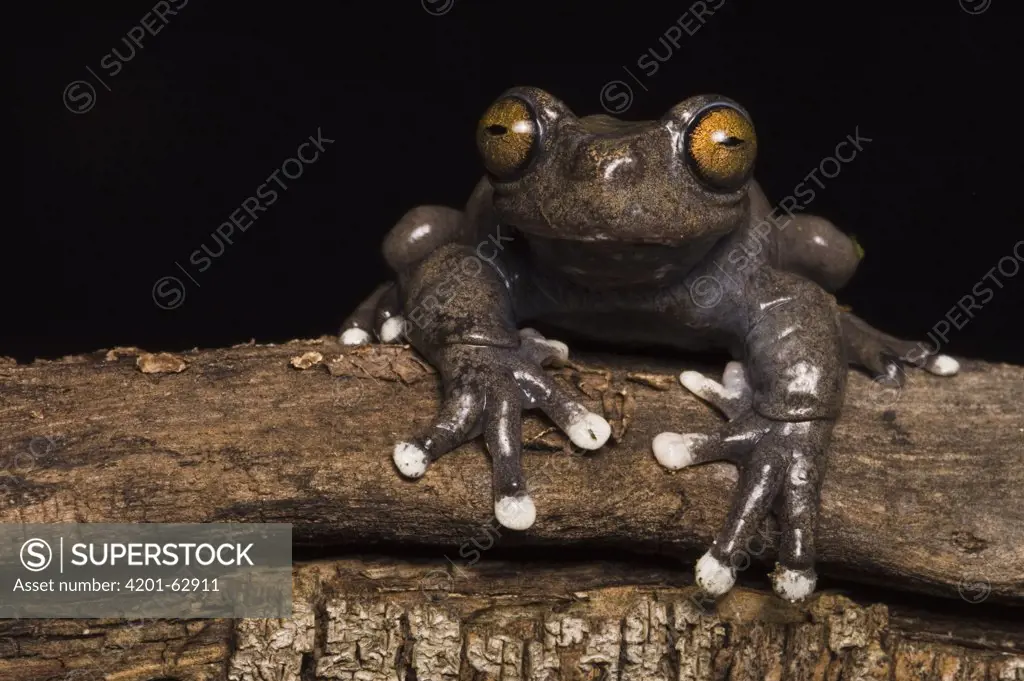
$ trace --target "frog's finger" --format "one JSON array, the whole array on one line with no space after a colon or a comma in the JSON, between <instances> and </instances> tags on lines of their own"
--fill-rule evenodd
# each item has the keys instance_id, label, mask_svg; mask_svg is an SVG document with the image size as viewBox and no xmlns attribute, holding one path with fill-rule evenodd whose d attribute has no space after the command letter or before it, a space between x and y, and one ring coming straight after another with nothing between
<instances>
[{"instance_id":1,"label":"frog's finger","mask_svg":"<svg viewBox=\"0 0 1024 681\"><path fill-rule=\"evenodd\" d=\"M686 371L680 374L679 379L683 387L701 399L709 403L731 420L748 412L751 406L752 394L742 366L739 362L729 362L723 375L723 382L719 383L695 371Z\"/></svg>"},{"instance_id":2,"label":"frog's finger","mask_svg":"<svg viewBox=\"0 0 1024 681\"><path fill-rule=\"evenodd\" d=\"M340 332L340 341L343 345L354 346L366 344L371 342L374 329L378 328L375 324L375 315L379 302L383 296L394 289L393 283L389 282L377 287L349 316L342 325Z\"/></svg>"},{"instance_id":3,"label":"frog's finger","mask_svg":"<svg viewBox=\"0 0 1024 681\"><path fill-rule=\"evenodd\" d=\"M714 434L685 433L662 432L652 440L652 449L658 463L668 470L677 470L696 465L718 461L726 461L737 463L754 448L767 429L749 410L744 417L731 422Z\"/></svg>"},{"instance_id":4,"label":"frog's finger","mask_svg":"<svg viewBox=\"0 0 1024 681\"><path fill-rule=\"evenodd\" d=\"M814 439L798 435L792 446L789 465L783 482L781 502L778 509L782 532L778 564L772 576L774 590L780 597L793 602L801 600L813 593L816 585L814 534L819 504L821 473L816 462L823 454L822 448L815 446ZM820 422L812 427L823 428Z\"/></svg>"},{"instance_id":5,"label":"frog's finger","mask_svg":"<svg viewBox=\"0 0 1024 681\"><path fill-rule=\"evenodd\" d=\"M401 475L411 479L422 477L431 463L476 435L473 431L479 420L483 409L482 400L478 397L479 393L466 384L459 384L454 386L442 403L438 416L430 430L422 437L409 441L400 442L394 447L393 460Z\"/></svg>"},{"instance_id":6,"label":"frog's finger","mask_svg":"<svg viewBox=\"0 0 1024 681\"><path fill-rule=\"evenodd\" d=\"M587 450L597 450L606 443L611 433L611 427L603 417L590 411L582 404L574 399L542 370L532 365L524 365L516 370L514 375L528 407L539 407L556 425L564 431L575 445Z\"/></svg>"},{"instance_id":7,"label":"frog's finger","mask_svg":"<svg viewBox=\"0 0 1024 681\"><path fill-rule=\"evenodd\" d=\"M752 390L744 368L741 362L735 361L730 361L727 365L723 373L723 385L727 393L738 396L742 399L752 401Z\"/></svg>"},{"instance_id":8,"label":"frog's finger","mask_svg":"<svg viewBox=\"0 0 1024 681\"><path fill-rule=\"evenodd\" d=\"M536 510L532 499L527 492L521 464L521 406L519 392L512 377L504 373L490 376L484 413L484 434L486 445L492 459L493 486L495 517L502 526L516 530L525 530L532 525L536 517Z\"/></svg>"},{"instance_id":9,"label":"frog's finger","mask_svg":"<svg viewBox=\"0 0 1024 681\"><path fill-rule=\"evenodd\" d=\"M752 538L769 512L772 504L782 485L786 464L783 447L766 437L759 442L749 458L741 468L739 483L724 526L717 535L712 548L701 557L695 567L695 578L699 587L711 596L720 596L729 591L735 582L738 560L742 562L747 544Z\"/></svg>"}]
</instances>

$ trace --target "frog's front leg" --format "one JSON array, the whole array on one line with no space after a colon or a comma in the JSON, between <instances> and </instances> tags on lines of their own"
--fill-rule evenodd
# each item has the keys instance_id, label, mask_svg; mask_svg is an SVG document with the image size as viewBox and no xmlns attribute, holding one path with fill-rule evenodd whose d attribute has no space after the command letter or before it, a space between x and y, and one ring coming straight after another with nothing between
<instances>
[{"instance_id":1,"label":"frog's front leg","mask_svg":"<svg viewBox=\"0 0 1024 681\"><path fill-rule=\"evenodd\" d=\"M663 433L655 438L653 447L656 458L665 468L676 469L717 460L731 461L740 467L739 483L731 509L710 550L696 564L696 580L705 592L717 596L726 593L735 582L737 565L769 511L775 506L782 528L778 565L773 575L774 590L786 600L799 600L813 592L816 582L814 536L825 458L845 388L846 373L838 311L834 299L818 286L799 277L767 269L752 276L743 293L751 300L726 299L720 304L728 307L716 311L720 319L741 320L735 330L743 334L743 365L729 364L722 385L689 371L680 376L683 385L724 412L731 421L719 432L711 435Z\"/></svg>"},{"instance_id":2,"label":"frog's front leg","mask_svg":"<svg viewBox=\"0 0 1024 681\"><path fill-rule=\"evenodd\" d=\"M574 399L541 369L541 363L551 356L567 356L564 345L547 340L532 330L517 331L510 290L501 263L487 264L468 246L447 243L398 276L408 339L433 365L442 377L444 396L440 412L432 426L418 437L396 444L392 460L401 474L411 479L423 476L431 462L482 432L492 460L495 519L509 529L524 530L534 523L536 512L521 466L521 410L538 407L582 449L598 449L610 437L609 423Z\"/></svg>"}]
</instances>

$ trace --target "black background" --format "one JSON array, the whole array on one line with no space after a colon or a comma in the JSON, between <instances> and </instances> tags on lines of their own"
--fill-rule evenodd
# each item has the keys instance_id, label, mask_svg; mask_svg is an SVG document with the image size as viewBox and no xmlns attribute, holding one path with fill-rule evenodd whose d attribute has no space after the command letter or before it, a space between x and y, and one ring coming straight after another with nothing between
<instances>
[{"instance_id":1,"label":"black background","mask_svg":"<svg viewBox=\"0 0 1024 681\"><path fill-rule=\"evenodd\" d=\"M21 180L22 215L5 226L0 354L29 360L126 344L165 350L333 334L352 307L388 274L378 251L381 238L406 209L423 202L462 206L481 171L472 139L475 123L488 104L507 87L529 83L554 92L579 114L601 112L601 89L612 80L625 80L635 93L626 118L655 118L689 95L713 91L739 100L752 114L759 133L758 176L773 202L781 199L855 128L873 141L819 192L809 211L826 216L863 243L868 257L840 299L876 325L898 335L921 338L1021 240L1019 52L1009 34L1018 11L1006 0L936 0L920 11L892 3L774 3L728 0L650 76L635 64L650 47L666 55L660 39L692 3L460 2L438 17L416 0L286 3L234 3L191 0L113 76L100 62L140 22L154 2L34 4L34 17L18 25L15 91L22 157L11 167ZM188 258L204 244L217 248L210 235L317 128L336 142L247 230L203 273ZM1024 268L1015 278L998 275L1004 286L964 328L950 332L948 350L958 355L1024 362L1019 334ZM96 89L95 105L84 114L71 113L62 97L66 85L84 79ZM182 280L185 298L176 309L160 309L153 297L155 282L170 275Z\"/></svg>"}]
</instances>

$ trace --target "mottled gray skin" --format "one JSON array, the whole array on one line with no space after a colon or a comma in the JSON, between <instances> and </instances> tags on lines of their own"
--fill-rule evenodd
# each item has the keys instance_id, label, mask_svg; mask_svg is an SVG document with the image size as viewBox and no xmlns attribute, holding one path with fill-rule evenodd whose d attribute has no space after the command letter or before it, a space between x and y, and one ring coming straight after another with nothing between
<instances>
[{"instance_id":1,"label":"mottled gray skin","mask_svg":"<svg viewBox=\"0 0 1024 681\"><path fill-rule=\"evenodd\" d=\"M743 364L746 385L728 394L697 393L727 415L729 423L694 447L689 465L726 459L740 466L740 480L730 514L708 554L720 565L731 566L771 509L776 511L783 529L776 576L787 570L814 584L814 531L827 449L843 401L848 361L865 367L875 375L902 380L902 360L917 344L887 337L838 307L831 293L849 280L861 258L853 242L823 218L800 214L764 226L772 207L752 177L731 191L712 190L697 180L679 145L696 111L725 98L704 96L687 99L658 121L625 123L604 115L578 118L561 102L537 88L516 88L507 92L529 103L541 134L530 167L516 179L502 181L490 174L479 182L464 211L426 205L412 210L391 230L383 254L397 275L397 288L385 284L347 320L343 329L379 329L384 320L402 314L406 338L441 372L446 397L435 427L413 443L430 462L482 431L494 462L494 499L526 494L520 463L522 408L539 407L565 430L587 410L546 376L539 365L556 352L536 333L519 334L519 326L531 323L574 336L629 346L656 345L685 350L724 349ZM706 590L722 593L712 573ZM793 592L777 581L775 589L788 598Z\"/></svg>"}]
</instances>

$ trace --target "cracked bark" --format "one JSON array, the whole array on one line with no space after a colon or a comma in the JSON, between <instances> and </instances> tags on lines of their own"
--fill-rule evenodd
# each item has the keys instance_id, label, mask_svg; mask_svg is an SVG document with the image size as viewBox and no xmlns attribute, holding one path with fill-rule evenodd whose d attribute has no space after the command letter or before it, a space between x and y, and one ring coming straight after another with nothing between
<instances>
[{"instance_id":1,"label":"cracked bark","mask_svg":"<svg viewBox=\"0 0 1024 681\"><path fill-rule=\"evenodd\" d=\"M1024 595L1024 368L967 361L956 380L914 374L900 395L854 374L826 476L819 539L821 588L840 588L865 606L830 593L799 609L745 588L707 611L691 610L689 563L650 579L649 571L595 562L625 552L692 558L705 548L727 511L735 472L721 463L672 474L659 470L648 450L651 437L662 430L709 431L720 419L677 386L680 363L664 359L598 356L552 370L612 420L615 443L595 455L582 456L540 417L524 421L525 467L538 507L538 523L526 533L514 534L493 526L488 461L477 441L444 458L417 484L398 479L390 464L391 444L428 424L436 405L436 376L411 351L393 345L349 351L323 340L183 353L177 362L127 349L23 366L0 362L0 522L292 522L297 546L327 547L331 556L384 550L448 552L471 562L495 545L488 559L453 577L450 564L301 563L296 570L296 615L288 621L193 622L29 621L0 623L0 679L85 678L131 680L160 678L307 681L314 679L803 679L1014 679L1020 676L1020 633L1001 623L1002 609L1018 610ZM512 552L567 560L567 551L590 551L589 562L556 569L547 564L510 568L489 559ZM751 547L752 564L740 581L760 588L774 556L772 547ZM895 605L910 592L931 607L906 615ZM941 614L958 603L969 613Z\"/></svg>"},{"instance_id":2,"label":"cracked bark","mask_svg":"<svg viewBox=\"0 0 1024 681\"><path fill-rule=\"evenodd\" d=\"M292 618L275 620L152 621L148 622L49 620L0 623L0 678L24 680L187 681L564 681L713 681L816 680L901 681L1020 681L1024 676L1024 633L1013 620L992 615L983 604L953 618L857 602L837 593L822 593L803 605L790 605L762 592L741 586L717 603L703 602L694 587L681 585L677 570L606 562L573 563L482 561L472 566L441 560L401 561L391 558L361 558L305 563L295 568L295 606Z\"/></svg>"}]
</instances>

